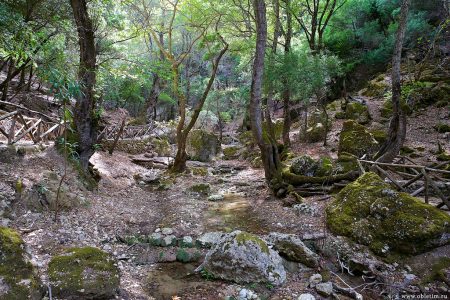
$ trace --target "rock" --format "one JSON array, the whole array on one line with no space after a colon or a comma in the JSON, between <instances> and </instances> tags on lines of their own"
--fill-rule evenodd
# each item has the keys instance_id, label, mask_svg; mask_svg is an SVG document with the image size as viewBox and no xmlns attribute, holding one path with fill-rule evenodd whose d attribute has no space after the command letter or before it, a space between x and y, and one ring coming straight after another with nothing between
<instances>
[{"instance_id":1,"label":"rock","mask_svg":"<svg viewBox=\"0 0 450 300\"><path fill-rule=\"evenodd\" d=\"M197 129L206 131L212 133L218 130L219 128L219 120L217 116L214 112L207 110L202 110L199 115L197 120L194 125L193 129ZM192 113L192 111L191 111L187 113L186 124L190 121Z\"/></svg>"},{"instance_id":2,"label":"rock","mask_svg":"<svg viewBox=\"0 0 450 300\"><path fill-rule=\"evenodd\" d=\"M173 230L172 228L162 228L161 231L162 234L165 235L172 235L174 231Z\"/></svg>"},{"instance_id":3,"label":"rock","mask_svg":"<svg viewBox=\"0 0 450 300\"><path fill-rule=\"evenodd\" d=\"M358 157L361 157L365 154L370 156L374 154L378 149L379 145L372 135L364 126L360 125L353 120L349 120L344 122L342 130L340 134L338 150L338 155L344 152L352 154Z\"/></svg>"},{"instance_id":4,"label":"rock","mask_svg":"<svg viewBox=\"0 0 450 300\"><path fill-rule=\"evenodd\" d=\"M315 298L312 294L306 293L305 294L301 294L298 298L298 300L315 300Z\"/></svg>"},{"instance_id":5,"label":"rock","mask_svg":"<svg viewBox=\"0 0 450 300\"><path fill-rule=\"evenodd\" d=\"M205 195L209 194L210 190L211 190L211 186L209 184L205 183L199 183L201 184L196 184L190 187L190 189L191 191L196 193Z\"/></svg>"},{"instance_id":6,"label":"rock","mask_svg":"<svg viewBox=\"0 0 450 300\"><path fill-rule=\"evenodd\" d=\"M18 158L16 151L14 147L9 145L1 145L0 143L0 163L11 163L17 156Z\"/></svg>"},{"instance_id":7,"label":"rock","mask_svg":"<svg viewBox=\"0 0 450 300\"><path fill-rule=\"evenodd\" d=\"M389 84L384 81L384 77L383 79L379 78L377 78L373 80L368 82L367 87L364 93L365 96L374 97L381 97L387 92L389 88Z\"/></svg>"},{"instance_id":8,"label":"rock","mask_svg":"<svg viewBox=\"0 0 450 300\"><path fill-rule=\"evenodd\" d=\"M174 245L176 245L177 241L177 238L173 235L170 235L163 237L161 242L161 246L166 247Z\"/></svg>"},{"instance_id":9,"label":"rock","mask_svg":"<svg viewBox=\"0 0 450 300\"><path fill-rule=\"evenodd\" d=\"M143 181L144 183L148 184L159 183L160 180L163 172L161 171L163 170L156 169L152 169L142 174L139 179Z\"/></svg>"},{"instance_id":10,"label":"rock","mask_svg":"<svg viewBox=\"0 0 450 300\"><path fill-rule=\"evenodd\" d=\"M30 262L27 254L25 250L25 245L18 232L6 227L0 227L0 298L6 300L11 299L31 299L35 300L42 299L43 293L41 282L37 273Z\"/></svg>"},{"instance_id":11,"label":"rock","mask_svg":"<svg viewBox=\"0 0 450 300\"><path fill-rule=\"evenodd\" d=\"M225 234L226 233L220 232L209 232L204 234L197 238L195 243L197 247L206 248L210 248L216 245L219 241Z\"/></svg>"},{"instance_id":12,"label":"rock","mask_svg":"<svg viewBox=\"0 0 450 300\"><path fill-rule=\"evenodd\" d=\"M298 175L310 176L314 176L316 171L318 167L318 165L314 159L309 156L305 155L299 157L294 159L290 167L290 171L295 174Z\"/></svg>"},{"instance_id":13,"label":"rock","mask_svg":"<svg viewBox=\"0 0 450 300\"><path fill-rule=\"evenodd\" d=\"M358 158L354 155L353 155L349 153L343 152L339 154L339 155L334 168L333 171L334 171L338 174L344 174L353 171L359 170L359 168L357 160Z\"/></svg>"},{"instance_id":14,"label":"rock","mask_svg":"<svg viewBox=\"0 0 450 300\"><path fill-rule=\"evenodd\" d=\"M273 245L273 249L277 251L280 255L284 257L288 260L301 263L311 268L316 268L319 264L319 256L311 250L302 242L300 238L293 234L271 233L264 239L271 245Z\"/></svg>"},{"instance_id":15,"label":"rock","mask_svg":"<svg viewBox=\"0 0 450 300\"><path fill-rule=\"evenodd\" d=\"M330 296L333 292L333 287L331 282L326 282L324 283L318 283L315 288L316 288L316 291L321 295L326 297Z\"/></svg>"},{"instance_id":16,"label":"rock","mask_svg":"<svg viewBox=\"0 0 450 300\"><path fill-rule=\"evenodd\" d=\"M312 126L307 128L306 133L306 140L311 143L319 142L324 140L326 132L326 130L325 126L321 123L317 123Z\"/></svg>"},{"instance_id":17,"label":"rock","mask_svg":"<svg viewBox=\"0 0 450 300\"><path fill-rule=\"evenodd\" d=\"M220 194L214 194L210 196L206 199L209 201L220 201L224 200L224 195Z\"/></svg>"},{"instance_id":18,"label":"rock","mask_svg":"<svg viewBox=\"0 0 450 300\"><path fill-rule=\"evenodd\" d=\"M286 273L282 263L282 259L274 250L270 249L264 241L255 235L240 231L235 231L226 235L220 240L216 246L209 251L203 263L197 269L197 271L206 270L214 277L233 281L237 283L270 283L274 285L281 285L286 279Z\"/></svg>"},{"instance_id":19,"label":"rock","mask_svg":"<svg viewBox=\"0 0 450 300\"><path fill-rule=\"evenodd\" d=\"M157 246L161 246L162 244L162 237L161 233L157 232L153 233L149 236L149 243L152 245Z\"/></svg>"},{"instance_id":20,"label":"rock","mask_svg":"<svg viewBox=\"0 0 450 300\"><path fill-rule=\"evenodd\" d=\"M161 157L166 157L171 156L171 148L169 142L167 138L164 138L160 139L156 138L152 140L152 142L154 147L154 151Z\"/></svg>"},{"instance_id":21,"label":"rock","mask_svg":"<svg viewBox=\"0 0 450 300\"><path fill-rule=\"evenodd\" d=\"M201 252L195 249L189 249L181 248L177 250L176 256L176 260L180 262L185 263L195 262L199 261L202 256Z\"/></svg>"},{"instance_id":22,"label":"rock","mask_svg":"<svg viewBox=\"0 0 450 300\"><path fill-rule=\"evenodd\" d=\"M334 233L349 237L359 243L369 246L371 250L380 255L386 255L391 251L401 254L414 254L421 253L438 246L450 243L450 216L435 207L424 203L408 194L395 191L376 174L367 172L352 183L348 185L337 194L336 198L327 208L327 225Z\"/></svg>"},{"instance_id":23,"label":"rock","mask_svg":"<svg viewBox=\"0 0 450 300\"><path fill-rule=\"evenodd\" d=\"M313 274L309 279L309 286L313 288L318 284L321 282L322 282L322 275L320 274Z\"/></svg>"},{"instance_id":24,"label":"rock","mask_svg":"<svg viewBox=\"0 0 450 300\"><path fill-rule=\"evenodd\" d=\"M194 246L194 242L192 237L190 236L184 236L183 238L179 240L179 246L185 248L190 248Z\"/></svg>"},{"instance_id":25,"label":"rock","mask_svg":"<svg viewBox=\"0 0 450 300\"><path fill-rule=\"evenodd\" d=\"M362 104L358 102L351 102L346 105L345 115L346 119L354 120L358 123L361 124L367 124L370 122L371 118L367 105Z\"/></svg>"},{"instance_id":26,"label":"rock","mask_svg":"<svg viewBox=\"0 0 450 300\"><path fill-rule=\"evenodd\" d=\"M232 146L224 147L223 150L223 159L226 160L231 160L239 158L240 155L243 149L242 145L230 145Z\"/></svg>"},{"instance_id":27,"label":"rock","mask_svg":"<svg viewBox=\"0 0 450 300\"><path fill-rule=\"evenodd\" d=\"M221 145L217 136L211 133L199 129L193 130L189 133L188 138L187 144L186 151L189 157L193 160L204 162L208 162L220 152Z\"/></svg>"},{"instance_id":28,"label":"rock","mask_svg":"<svg viewBox=\"0 0 450 300\"><path fill-rule=\"evenodd\" d=\"M316 209L305 203L299 203L301 204L296 204L291 207L298 212L300 214L306 214L314 216L317 212Z\"/></svg>"},{"instance_id":29,"label":"rock","mask_svg":"<svg viewBox=\"0 0 450 300\"><path fill-rule=\"evenodd\" d=\"M12 202L14 201L15 197L15 193L13 188L9 185L2 181L0 183L0 217L2 217L5 211L9 209ZM18 191L17 187L17 183L16 188ZM20 191L17 192L20 194Z\"/></svg>"},{"instance_id":30,"label":"rock","mask_svg":"<svg viewBox=\"0 0 450 300\"><path fill-rule=\"evenodd\" d=\"M92 247L85 247L83 248L71 248L66 250L64 254L52 258L48 267L49 280L52 287L53 295L65 299L107 299L114 298L119 288L120 279L119 278L119 270L113 257L107 253Z\"/></svg>"}]
</instances>

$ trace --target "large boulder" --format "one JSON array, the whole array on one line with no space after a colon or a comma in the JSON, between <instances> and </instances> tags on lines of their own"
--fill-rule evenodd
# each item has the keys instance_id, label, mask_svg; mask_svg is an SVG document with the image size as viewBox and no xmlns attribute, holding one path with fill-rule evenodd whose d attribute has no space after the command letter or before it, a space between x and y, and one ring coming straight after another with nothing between
<instances>
[{"instance_id":1,"label":"large boulder","mask_svg":"<svg viewBox=\"0 0 450 300\"><path fill-rule=\"evenodd\" d=\"M338 151L339 154L345 152L352 154L358 157L360 157L366 154L370 156L376 153L379 146L378 142L374 139L373 135L363 126L352 120L349 120L344 122L342 131L341 131L339 140Z\"/></svg>"},{"instance_id":2,"label":"large boulder","mask_svg":"<svg viewBox=\"0 0 450 300\"><path fill-rule=\"evenodd\" d=\"M370 122L371 118L367 105L357 102L351 102L346 105L345 115L346 119L349 119L354 120L360 124L366 124Z\"/></svg>"},{"instance_id":3,"label":"large boulder","mask_svg":"<svg viewBox=\"0 0 450 300\"><path fill-rule=\"evenodd\" d=\"M309 267L314 268L318 267L319 263L319 256L310 249L304 244L302 240L295 235L291 234L271 233L265 239L277 252L288 260L301 263Z\"/></svg>"},{"instance_id":4,"label":"large boulder","mask_svg":"<svg viewBox=\"0 0 450 300\"><path fill-rule=\"evenodd\" d=\"M120 279L119 276L119 270L114 259L107 253L92 247L85 247L83 248L70 248L62 255L53 257L49 263L48 272L50 282L54 296L60 297L66 299L110 299L114 298L119 288Z\"/></svg>"},{"instance_id":5,"label":"large boulder","mask_svg":"<svg viewBox=\"0 0 450 300\"><path fill-rule=\"evenodd\" d=\"M203 162L209 162L215 156L220 152L221 146L218 137L212 133L203 130L197 129L198 130L193 130L189 133L188 138L187 145L186 149L187 153L191 159Z\"/></svg>"},{"instance_id":6,"label":"large boulder","mask_svg":"<svg viewBox=\"0 0 450 300\"><path fill-rule=\"evenodd\" d=\"M208 253L204 261L197 270L205 272L214 277L233 281L239 283L269 283L275 285L281 285L286 279L286 273L282 263L282 258L273 250L269 248L265 241L252 234L240 231L235 231L224 236Z\"/></svg>"},{"instance_id":7,"label":"large boulder","mask_svg":"<svg viewBox=\"0 0 450 300\"><path fill-rule=\"evenodd\" d=\"M19 234L10 228L4 227L0 227L0 299L8 300L19 299L42 299L43 292L40 280L32 265L29 261L26 253L24 249L25 247L24 243Z\"/></svg>"},{"instance_id":8,"label":"large boulder","mask_svg":"<svg viewBox=\"0 0 450 300\"><path fill-rule=\"evenodd\" d=\"M433 248L450 242L450 216L444 212L430 205L423 203L420 199L413 197L408 194L395 191L376 174L368 172L341 190L334 200L327 209L327 224L334 233L348 237L361 244L368 245L371 250L380 255L386 255L392 251L397 253L414 254L423 252Z\"/></svg>"},{"instance_id":9,"label":"large boulder","mask_svg":"<svg viewBox=\"0 0 450 300\"><path fill-rule=\"evenodd\" d=\"M319 177L328 176L332 174L334 170L334 164L330 157L322 157L316 161L308 155L304 155L294 159L290 167L290 172L297 175L307 176L311 177L314 176Z\"/></svg>"}]
</instances>

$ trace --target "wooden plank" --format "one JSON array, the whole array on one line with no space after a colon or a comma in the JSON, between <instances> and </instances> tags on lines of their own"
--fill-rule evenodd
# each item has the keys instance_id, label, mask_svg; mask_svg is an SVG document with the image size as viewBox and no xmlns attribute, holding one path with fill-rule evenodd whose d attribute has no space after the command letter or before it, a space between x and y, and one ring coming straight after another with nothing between
<instances>
[{"instance_id":1,"label":"wooden plank","mask_svg":"<svg viewBox=\"0 0 450 300\"><path fill-rule=\"evenodd\" d=\"M13 143L15 143L21 139L26 135L30 133L33 129L37 127L42 120L40 118L35 124L30 127L24 132L20 135L14 139ZM33 136L33 140L34 142L34 138Z\"/></svg>"},{"instance_id":2,"label":"wooden plank","mask_svg":"<svg viewBox=\"0 0 450 300\"><path fill-rule=\"evenodd\" d=\"M376 169L385 176L399 189L403 191L405 191L405 189L394 179L385 171L377 165L375 165Z\"/></svg>"},{"instance_id":3,"label":"wooden plank","mask_svg":"<svg viewBox=\"0 0 450 300\"><path fill-rule=\"evenodd\" d=\"M11 144L14 138L15 129L16 121L16 115L14 115L12 121L12 122L8 136L8 144Z\"/></svg>"},{"instance_id":4,"label":"wooden plank","mask_svg":"<svg viewBox=\"0 0 450 300\"><path fill-rule=\"evenodd\" d=\"M423 176L425 175L422 173L415 176L415 177L411 179L403 185L403 188L406 188L407 187L418 180Z\"/></svg>"},{"instance_id":5,"label":"wooden plank","mask_svg":"<svg viewBox=\"0 0 450 300\"><path fill-rule=\"evenodd\" d=\"M428 182L435 191L436 193L441 199L446 206L450 209L450 202L444 195L440 189L432 179L425 173L424 175Z\"/></svg>"},{"instance_id":6,"label":"wooden plank","mask_svg":"<svg viewBox=\"0 0 450 300\"><path fill-rule=\"evenodd\" d=\"M64 123L62 122L63 123L56 124L54 125L39 137L42 139L53 131L57 128L62 124Z\"/></svg>"},{"instance_id":7,"label":"wooden plank","mask_svg":"<svg viewBox=\"0 0 450 300\"><path fill-rule=\"evenodd\" d=\"M415 191L409 195L413 196L416 196L421 193L421 192L425 190L425 187L421 187Z\"/></svg>"},{"instance_id":8,"label":"wooden plank","mask_svg":"<svg viewBox=\"0 0 450 300\"><path fill-rule=\"evenodd\" d=\"M0 121L1 121L8 118L13 116L17 114L17 111L13 111L13 112L8 113L4 115L0 116Z\"/></svg>"},{"instance_id":9,"label":"wooden plank","mask_svg":"<svg viewBox=\"0 0 450 300\"><path fill-rule=\"evenodd\" d=\"M424 168L428 171L441 173L450 174L450 171L448 171L437 169L427 167L419 165L398 164L397 164L376 162L364 160L360 160L360 161L365 163L377 165L382 166L388 166L404 168L420 169ZM418 172L417 169L416 172Z\"/></svg>"},{"instance_id":10,"label":"wooden plank","mask_svg":"<svg viewBox=\"0 0 450 300\"><path fill-rule=\"evenodd\" d=\"M39 119L32 127L30 127L23 117L21 113L18 114L19 120L25 127L26 128L25 135L21 136L18 140L23 137L24 137L27 133L35 144L37 141L32 133L32 130L29 129L31 128L35 128L35 125L40 123L43 120Z\"/></svg>"},{"instance_id":11,"label":"wooden plank","mask_svg":"<svg viewBox=\"0 0 450 300\"><path fill-rule=\"evenodd\" d=\"M109 150L109 154L112 155L115 148L121 135L122 135L123 130L125 126L125 117L122 122L121 126L118 132L110 149Z\"/></svg>"}]
</instances>

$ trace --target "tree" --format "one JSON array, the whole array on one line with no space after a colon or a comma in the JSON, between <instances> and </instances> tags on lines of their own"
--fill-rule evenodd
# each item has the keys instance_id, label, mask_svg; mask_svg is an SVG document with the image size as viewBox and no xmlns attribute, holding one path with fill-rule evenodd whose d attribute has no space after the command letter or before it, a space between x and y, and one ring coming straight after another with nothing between
<instances>
[{"instance_id":1,"label":"tree","mask_svg":"<svg viewBox=\"0 0 450 300\"><path fill-rule=\"evenodd\" d=\"M81 88L81 92L77 98L74 110L74 123L77 135L78 145L78 153L82 170L86 173L88 172L89 160L95 151L94 146L97 141L97 117L95 113L95 98L94 89L96 82L96 54L97 56L93 24L88 12L86 0L70 0L74 18L77 28L80 51L80 63L78 71L78 78Z\"/></svg>"},{"instance_id":2,"label":"tree","mask_svg":"<svg viewBox=\"0 0 450 300\"><path fill-rule=\"evenodd\" d=\"M407 25L407 20L410 3L410 0L402 0L400 18L399 24L397 32L392 60L392 94L393 114L390 121L388 136L387 140L377 154L377 161L382 162L392 162L399 152L401 147L402 147L406 137L406 115L401 105L401 61L403 44Z\"/></svg>"},{"instance_id":3,"label":"tree","mask_svg":"<svg viewBox=\"0 0 450 300\"><path fill-rule=\"evenodd\" d=\"M251 125L252 132L261 152L261 156L264 167L266 180L273 189L277 189L281 181L281 165L276 142L267 135L263 136L262 125L262 113L261 104L265 54L267 35L267 30L266 9L264 0L254 0L253 3L256 27L256 45L253 66L249 108Z\"/></svg>"}]
</instances>

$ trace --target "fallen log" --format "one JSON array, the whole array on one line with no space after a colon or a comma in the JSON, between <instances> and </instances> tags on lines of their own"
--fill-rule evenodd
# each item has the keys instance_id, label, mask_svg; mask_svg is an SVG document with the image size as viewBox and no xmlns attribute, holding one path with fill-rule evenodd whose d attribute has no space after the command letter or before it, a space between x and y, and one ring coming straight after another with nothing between
<instances>
[{"instance_id":1,"label":"fallen log","mask_svg":"<svg viewBox=\"0 0 450 300\"><path fill-rule=\"evenodd\" d=\"M320 177L314 177L299 175L297 175L287 170L282 173L283 178L290 184L296 186L309 183L322 184L330 184L341 181L346 180L353 181L359 177L359 171L352 171L342 174L333 175Z\"/></svg>"}]
</instances>

